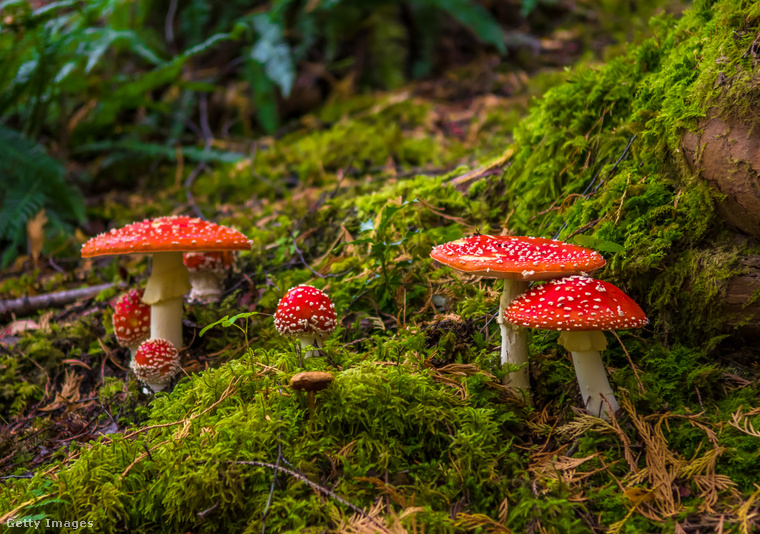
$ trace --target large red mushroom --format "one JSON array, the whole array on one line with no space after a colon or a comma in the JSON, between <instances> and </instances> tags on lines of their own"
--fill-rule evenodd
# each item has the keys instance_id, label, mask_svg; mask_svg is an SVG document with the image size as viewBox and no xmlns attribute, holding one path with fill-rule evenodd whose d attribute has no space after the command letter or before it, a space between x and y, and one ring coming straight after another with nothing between
<instances>
[{"instance_id":1,"label":"large red mushroom","mask_svg":"<svg viewBox=\"0 0 760 534\"><path fill-rule=\"evenodd\" d=\"M505 318L513 323L528 327L562 331L558 340L571 354L578 382L586 408L593 414L608 419L619 407L609 382L600 354L608 346L603 331L644 327L649 322L641 308L619 288L607 282L580 276L573 276L548 282L533 288L512 302L505 312Z\"/></svg>"},{"instance_id":2,"label":"large red mushroom","mask_svg":"<svg viewBox=\"0 0 760 534\"><path fill-rule=\"evenodd\" d=\"M589 273L604 266L606 262L600 254L590 249L546 238L511 236L492 236L479 234L437 246L431 251L431 257L442 263L467 274L505 279L497 319L501 332L501 363L520 367L518 371L508 372L504 383L527 393L530 387L527 367L528 359L527 337L522 329L504 320L504 311L513 299L525 292L531 281L552 279L575 274Z\"/></svg>"},{"instance_id":3,"label":"large red mushroom","mask_svg":"<svg viewBox=\"0 0 760 534\"><path fill-rule=\"evenodd\" d=\"M183 347L182 328L183 295L191 289L188 279L188 272L183 262L183 252L196 251L226 251L250 249L251 243L244 235L236 230L210 222L185 216L171 216L135 223L94 237L82 246L82 257L124 254L152 254L152 271L146 286L143 301L151 306L151 339L166 339L177 347Z\"/></svg>"},{"instance_id":4,"label":"large red mushroom","mask_svg":"<svg viewBox=\"0 0 760 534\"><path fill-rule=\"evenodd\" d=\"M324 345L324 339L334 332L337 322L337 318L334 305L328 296L324 292L309 285L300 285L289 290L279 303L275 315L275 326L280 334L293 337L299 341L302 348L313 347L319 348ZM316 351L308 350L304 357L310 357L316 354Z\"/></svg>"}]
</instances>

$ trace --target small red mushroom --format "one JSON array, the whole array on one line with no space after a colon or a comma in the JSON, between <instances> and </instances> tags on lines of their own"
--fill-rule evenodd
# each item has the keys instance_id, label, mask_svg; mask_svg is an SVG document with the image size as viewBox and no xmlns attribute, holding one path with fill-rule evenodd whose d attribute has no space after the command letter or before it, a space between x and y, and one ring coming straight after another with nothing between
<instances>
[{"instance_id":1,"label":"small red mushroom","mask_svg":"<svg viewBox=\"0 0 760 534\"><path fill-rule=\"evenodd\" d=\"M333 303L324 292L309 285L300 285L289 290L279 302L274 321L277 330L280 334L296 338L304 349L311 346L319 348L324 345L324 339L334 332L337 322L337 317ZM306 352L305 357L315 356L316 351L310 350Z\"/></svg>"},{"instance_id":2,"label":"small red mushroom","mask_svg":"<svg viewBox=\"0 0 760 534\"><path fill-rule=\"evenodd\" d=\"M163 390L170 384L173 377L181 371L178 351L171 342L161 339L150 339L140 345L130 366L139 380L147 385L152 391L157 392Z\"/></svg>"},{"instance_id":3,"label":"small red mushroom","mask_svg":"<svg viewBox=\"0 0 760 534\"><path fill-rule=\"evenodd\" d=\"M133 359L139 344L148 339L150 332L150 306L142 302L143 289L132 289L119 297L114 305L114 312L112 318L115 336L119 345L129 348Z\"/></svg>"},{"instance_id":4,"label":"small red mushroom","mask_svg":"<svg viewBox=\"0 0 760 534\"><path fill-rule=\"evenodd\" d=\"M221 294L221 282L231 268L234 261L233 251L213 251L211 252L189 252L183 254L183 261L188 270L191 290L188 300L207 303L215 302Z\"/></svg>"},{"instance_id":5,"label":"small red mushroom","mask_svg":"<svg viewBox=\"0 0 760 534\"><path fill-rule=\"evenodd\" d=\"M524 331L504 320L504 311L513 299L526 291L530 281L551 279L576 274L586 274L602 267L606 262L600 254L590 249L550 239L535 237L476 235L437 246L431 251L431 257L442 263L467 274L505 279L497 319L501 332L501 363L522 366L518 371L508 373L504 383L525 392L529 392L528 361L528 343Z\"/></svg>"},{"instance_id":6,"label":"small red mushroom","mask_svg":"<svg viewBox=\"0 0 760 534\"><path fill-rule=\"evenodd\" d=\"M610 283L580 276L572 276L552 281L533 288L513 301L505 313L505 318L513 323L528 327L563 331L558 340L571 354L580 388L586 408L593 414L608 419L619 407L609 382L600 354L608 345L602 330L615 330L644 327L649 321L638 305L620 289Z\"/></svg>"},{"instance_id":7,"label":"small red mushroom","mask_svg":"<svg viewBox=\"0 0 760 534\"><path fill-rule=\"evenodd\" d=\"M249 250L252 243L243 234L230 228L196 218L184 216L170 216L136 223L96 236L84 244L81 252L83 257L123 254L152 254L152 270L146 286L143 301L151 306L151 339L166 339L177 347L183 346L182 327L183 296L191 289L188 279L188 272L182 261L182 253L193 251L216 251Z\"/></svg>"}]
</instances>

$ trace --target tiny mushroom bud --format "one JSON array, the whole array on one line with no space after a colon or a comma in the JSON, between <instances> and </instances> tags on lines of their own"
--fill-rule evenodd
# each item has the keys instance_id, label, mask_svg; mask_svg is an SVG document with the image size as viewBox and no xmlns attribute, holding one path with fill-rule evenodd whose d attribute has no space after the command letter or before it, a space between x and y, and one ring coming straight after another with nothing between
<instances>
[{"instance_id":1,"label":"tiny mushroom bud","mask_svg":"<svg viewBox=\"0 0 760 534\"><path fill-rule=\"evenodd\" d=\"M430 252L433 259L467 274L505 279L497 319L502 336L501 363L522 366L518 371L507 373L505 383L527 394L529 390L527 338L524 330L504 320L504 311L511 301L526 290L530 281L547 280L575 274L588 273L604 266L606 262L600 254L590 249L546 238L513 236L492 236L479 234L437 246Z\"/></svg>"},{"instance_id":2,"label":"tiny mushroom bud","mask_svg":"<svg viewBox=\"0 0 760 534\"><path fill-rule=\"evenodd\" d=\"M221 294L221 283L234 262L234 254L230 251L213 251L211 252L188 252L183 255L183 261L188 270L191 290L188 300L207 303L215 302Z\"/></svg>"},{"instance_id":3,"label":"tiny mushroom bud","mask_svg":"<svg viewBox=\"0 0 760 534\"><path fill-rule=\"evenodd\" d=\"M140 345L130 366L139 380L147 385L152 391L157 392L163 390L170 384L173 377L181 371L178 351L170 341L160 339L152 339L144 342Z\"/></svg>"},{"instance_id":4,"label":"tiny mushroom bud","mask_svg":"<svg viewBox=\"0 0 760 534\"><path fill-rule=\"evenodd\" d=\"M319 371L312 371L310 372L302 372L297 374L292 377L289 384L292 389L308 392L308 400L310 409L314 410L314 398L316 392L325 389L335 380L331 373Z\"/></svg>"},{"instance_id":5,"label":"tiny mushroom bud","mask_svg":"<svg viewBox=\"0 0 760 534\"><path fill-rule=\"evenodd\" d=\"M114 312L112 318L115 336L119 344L129 349L133 359L139 344L148 339L150 332L150 306L142 302L143 289L132 289L120 296L114 304Z\"/></svg>"},{"instance_id":6,"label":"tiny mushroom bud","mask_svg":"<svg viewBox=\"0 0 760 534\"><path fill-rule=\"evenodd\" d=\"M333 303L325 293L320 290L308 285L300 285L289 290L279 303L276 311L274 320L277 331L282 335L293 337L298 340L304 349L310 346L319 347L324 345L324 339L334 332L337 322L337 317ZM310 350L305 353L307 358L316 354L316 351Z\"/></svg>"},{"instance_id":7,"label":"tiny mushroom bud","mask_svg":"<svg viewBox=\"0 0 760 534\"><path fill-rule=\"evenodd\" d=\"M505 318L513 323L528 327L562 331L559 341L571 354L582 396L586 407L592 414L608 419L619 407L609 382L600 354L608 345L602 331L643 327L649 321L638 305L620 289L610 283L580 276L572 276L551 281L543 285L535 287L513 301L505 313Z\"/></svg>"}]
</instances>

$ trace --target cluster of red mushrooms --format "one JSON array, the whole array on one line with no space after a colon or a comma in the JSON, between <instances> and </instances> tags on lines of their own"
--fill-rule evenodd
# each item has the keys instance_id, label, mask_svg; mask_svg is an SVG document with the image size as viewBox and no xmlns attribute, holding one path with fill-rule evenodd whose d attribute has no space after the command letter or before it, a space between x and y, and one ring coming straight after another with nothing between
<instances>
[{"instance_id":1,"label":"cluster of red mushrooms","mask_svg":"<svg viewBox=\"0 0 760 534\"><path fill-rule=\"evenodd\" d=\"M614 285L587 276L607 263L601 255L590 249L554 240L534 237L492 236L479 234L435 247L430 254L435 260L468 274L505 279L497 319L502 336L501 363L511 365L504 382L518 391L529 394L527 327L562 331L559 341L571 354L586 408L592 413L607 418L619 408L599 354L607 345L603 330L638 328L649 322L640 307ZM82 248L82 257L136 253L152 255L152 269L145 290L133 289L119 298L114 307L113 323L117 341L132 352L131 370L153 391L163 390L181 370L179 354L183 344L182 329L183 296L190 291L190 301L210 302L219 298L221 281L233 263L233 251L250 249L251 243L241 232L210 222L185 216L171 216L132 224L92 238ZM314 356L337 325L335 306L323 291L308 285L300 285L289 290L279 303L274 320L278 332L299 341L306 357ZM532 281L549 281L544 284L528 289Z\"/></svg>"},{"instance_id":2,"label":"cluster of red mushrooms","mask_svg":"<svg viewBox=\"0 0 760 534\"><path fill-rule=\"evenodd\" d=\"M183 216L171 216L136 223L96 236L82 246L82 257L125 254L152 254L152 269L145 290L133 289L121 296L114 304L113 324L117 341L130 350L132 357L130 366L139 380L155 392L165 389L181 370L179 352L183 345L182 327L183 297L190 290L189 301L211 302L220 297L220 283L234 261L233 251L250 249L252 242L236 230L200 219ZM292 289L284 296L277 309L275 324L280 333L296 338L304 348L311 347L319 348L336 327L336 315L334 305L324 292L310 286L303 285ZM305 357L314 356L315 350L308 350Z\"/></svg>"},{"instance_id":3,"label":"cluster of red mushrooms","mask_svg":"<svg viewBox=\"0 0 760 534\"><path fill-rule=\"evenodd\" d=\"M430 255L436 260L468 274L505 279L497 320L502 334L501 365L510 364L511 369L505 378L506 384L527 395L529 391L527 336L524 327L562 331L558 342L570 351L585 406L593 414L607 419L619 407L609 382L600 354L608 346L602 331L636 328L646 325L648 320L641 308L621 290L608 282L590 278L589 274L605 265L605 259L594 250L554 240L533 237L476 235L434 247ZM547 280L545 284L528 289L530 282Z\"/></svg>"}]
</instances>

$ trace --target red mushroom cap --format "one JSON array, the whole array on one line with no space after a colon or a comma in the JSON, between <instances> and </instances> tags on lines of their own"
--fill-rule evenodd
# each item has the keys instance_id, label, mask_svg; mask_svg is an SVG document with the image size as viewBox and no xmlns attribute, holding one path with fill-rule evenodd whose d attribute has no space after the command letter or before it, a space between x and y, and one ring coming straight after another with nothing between
<instances>
[{"instance_id":1,"label":"red mushroom cap","mask_svg":"<svg viewBox=\"0 0 760 534\"><path fill-rule=\"evenodd\" d=\"M275 325L279 333L283 335L297 336L305 334L310 334L322 337L330 335L335 329L337 317L333 303L324 292L309 285L300 285L289 290L279 303L275 315Z\"/></svg>"},{"instance_id":2,"label":"red mushroom cap","mask_svg":"<svg viewBox=\"0 0 760 534\"><path fill-rule=\"evenodd\" d=\"M170 216L136 223L96 236L85 243L82 248L82 257L133 253L176 252L183 251L236 250L249 250L252 242L238 231L221 225L195 218L184 216Z\"/></svg>"},{"instance_id":3,"label":"red mushroom cap","mask_svg":"<svg viewBox=\"0 0 760 534\"><path fill-rule=\"evenodd\" d=\"M114 330L118 343L123 346L129 346L136 345L148 338L150 333L150 306L142 302L142 298L144 291L141 289L132 289L119 297L114 306L114 311L112 319Z\"/></svg>"},{"instance_id":4,"label":"red mushroom cap","mask_svg":"<svg viewBox=\"0 0 760 534\"><path fill-rule=\"evenodd\" d=\"M232 251L211 251L209 252L188 252L183 255L183 261L189 272L206 271L211 272L222 273L226 269L230 268L234 261L234 256Z\"/></svg>"},{"instance_id":5,"label":"red mushroom cap","mask_svg":"<svg viewBox=\"0 0 760 534\"><path fill-rule=\"evenodd\" d=\"M611 330L637 328L647 324L648 320L641 308L621 290L610 283L581 276L572 276L551 281L531 289L513 301L505 311L505 319L511 323L534 328L569 331L584 330Z\"/></svg>"},{"instance_id":6,"label":"red mushroom cap","mask_svg":"<svg viewBox=\"0 0 760 534\"><path fill-rule=\"evenodd\" d=\"M140 381L150 384L164 385L169 383L171 380L181 369L178 352L172 343L163 339L151 339L142 343L139 347L131 364L132 369Z\"/></svg>"},{"instance_id":7,"label":"red mushroom cap","mask_svg":"<svg viewBox=\"0 0 760 534\"><path fill-rule=\"evenodd\" d=\"M590 249L550 239L534 237L475 235L437 246L431 251L431 256L436 260L460 271L475 275L526 280L546 280L579 273L588 273L605 265L606 261L599 253Z\"/></svg>"}]
</instances>

